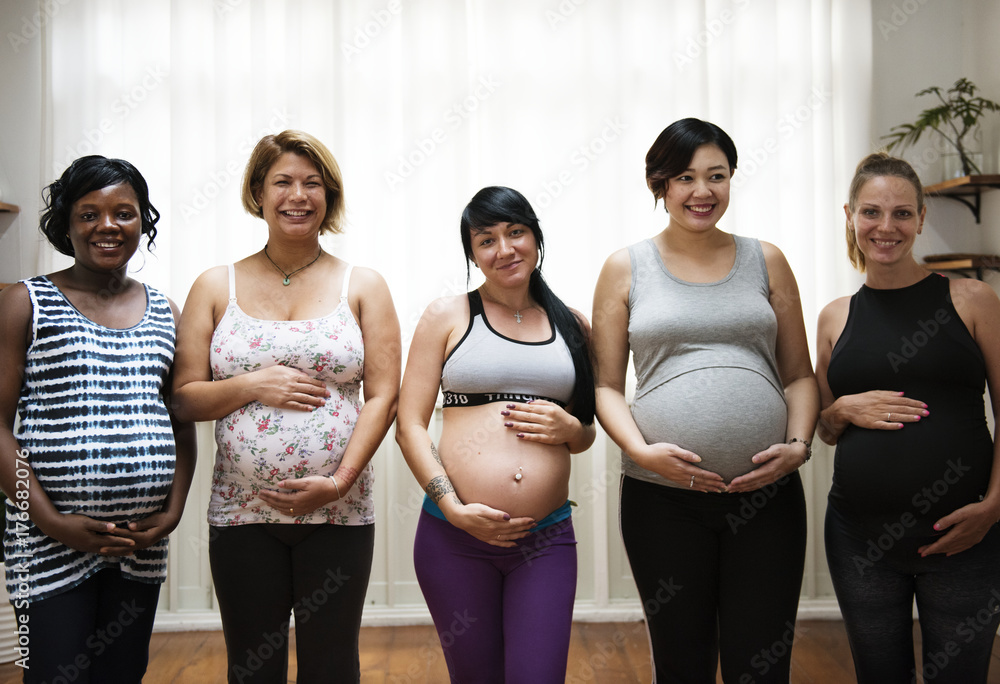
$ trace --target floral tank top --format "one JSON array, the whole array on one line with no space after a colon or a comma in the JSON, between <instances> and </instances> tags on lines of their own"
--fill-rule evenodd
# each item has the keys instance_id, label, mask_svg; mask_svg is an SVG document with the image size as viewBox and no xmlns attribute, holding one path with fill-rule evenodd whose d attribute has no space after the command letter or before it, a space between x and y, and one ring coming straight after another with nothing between
<instances>
[{"instance_id":1,"label":"floral tank top","mask_svg":"<svg viewBox=\"0 0 1000 684\"><path fill-rule=\"evenodd\" d=\"M262 489L276 490L279 481L315 475L326 476L337 471L361 410L360 389L363 373L364 350L361 330L349 308L347 296L351 267L345 273L340 301L332 312L318 319L297 321L262 320L249 316L236 304L235 267L229 266L229 304L212 337L210 360L213 379L221 380L279 364L303 371L324 382L331 393L324 406L308 412L275 408L253 401L216 422L215 434L217 447L208 517L209 524L219 526L262 523L366 525L374 523L373 474L370 462L342 498L307 515L291 516L266 504L258 496Z\"/></svg>"}]
</instances>

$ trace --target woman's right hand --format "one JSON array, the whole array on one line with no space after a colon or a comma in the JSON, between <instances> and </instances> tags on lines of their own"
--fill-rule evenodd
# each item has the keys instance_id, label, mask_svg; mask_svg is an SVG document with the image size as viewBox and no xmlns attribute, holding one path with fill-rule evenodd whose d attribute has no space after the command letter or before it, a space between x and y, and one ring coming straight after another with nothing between
<instances>
[{"instance_id":1,"label":"woman's right hand","mask_svg":"<svg viewBox=\"0 0 1000 684\"><path fill-rule=\"evenodd\" d=\"M50 529L42 530L46 534L74 550L111 556L124 556L134 553L136 543L133 539L116 535L116 526L112 523L102 522L80 514L61 514Z\"/></svg>"},{"instance_id":2,"label":"woman's right hand","mask_svg":"<svg viewBox=\"0 0 1000 684\"><path fill-rule=\"evenodd\" d=\"M530 535L536 521L528 517L512 518L507 513L482 504L465 504L452 511L448 517L450 523L481 541L494 546L508 548L517 546L513 541Z\"/></svg>"},{"instance_id":3,"label":"woman's right hand","mask_svg":"<svg viewBox=\"0 0 1000 684\"><path fill-rule=\"evenodd\" d=\"M726 491L726 486L722 476L693 464L701 463L701 459L697 454L668 443L655 443L646 445L629 456L641 467L656 473L684 488L696 491L717 493Z\"/></svg>"},{"instance_id":4,"label":"woman's right hand","mask_svg":"<svg viewBox=\"0 0 1000 684\"><path fill-rule=\"evenodd\" d=\"M324 405L330 393L325 384L319 380L311 377L301 370L280 365L276 365L252 372L256 388L256 397L262 404L276 408L304 411L311 411Z\"/></svg>"},{"instance_id":5,"label":"woman's right hand","mask_svg":"<svg viewBox=\"0 0 1000 684\"><path fill-rule=\"evenodd\" d=\"M871 390L864 393L840 396L835 402L822 412L821 419L832 427L840 428L840 431L849 424L868 429L893 430L902 429L906 423L916 422L929 415L926 404L918 400L905 397L902 392L879 390Z\"/></svg>"}]
</instances>

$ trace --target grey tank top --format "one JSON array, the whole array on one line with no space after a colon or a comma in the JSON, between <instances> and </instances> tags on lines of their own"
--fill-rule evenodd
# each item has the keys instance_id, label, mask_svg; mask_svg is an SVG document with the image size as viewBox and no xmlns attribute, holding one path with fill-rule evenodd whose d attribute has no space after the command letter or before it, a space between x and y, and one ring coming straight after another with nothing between
<instances>
[{"instance_id":1,"label":"grey tank top","mask_svg":"<svg viewBox=\"0 0 1000 684\"><path fill-rule=\"evenodd\" d=\"M629 297L629 340L638 382L631 413L647 444L669 442L700 455L700 467L721 474L726 482L753 469L752 456L770 446L785 441L787 408L775 356L777 320L769 301L769 280L762 250L758 240L734 236L736 249L735 263L726 278L712 283L691 283L675 277L666 268L652 239L629 246L632 276ZM641 468L623 451L622 472L640 480L670 486L680 486L651 471Z\"/></svg>"},{"instance_id":2,"label":"grey tank top","mask_svg":"<svg viewBox=\"0 0 1000 684\"><path fill-rule=\"evenodd\" d=\"M506 337L495 331L486 318L478 291L468 292L470 308L470 323L463 337L446 358L442 371L443 406L474 406L500 401L526 402L532 399L545 399L564 406L570 401L575 384L575 369L570 351L559 333L553 328L549 339L542 342L523 342Z\"/></svg>"}]
</instances>

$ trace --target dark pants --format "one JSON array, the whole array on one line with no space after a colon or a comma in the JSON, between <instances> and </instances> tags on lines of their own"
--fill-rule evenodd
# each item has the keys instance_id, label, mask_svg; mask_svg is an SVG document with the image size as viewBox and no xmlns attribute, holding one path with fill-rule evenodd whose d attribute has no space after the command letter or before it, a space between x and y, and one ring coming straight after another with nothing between
<instances>
[{"instance_id":1,"label":"dark pants","mask_svg":"<svg viewBox=\"0 0 1000 684\"><path fill-rule=\"evenodd\" d=\"M360 680L359 633L374 549L374 525L350 526L335 525L251 524L226 527L213 527L209 548L212 573L221 614L228 658L228 681L232 684L283 684L287 681L289 617L294 612L298 677L298 684L322 682L356 682Z\"/></svg>"},{"instance_id":2,"label":"dark pants","mask_svg":"<svg viewBox=\"0 0 1000 684\"><path fill-rule=\"evenodd\" d=\"M48 598L31 602L26 608L14 608L19 624L27 624L29 631L29 656L23 678L25 684L81 684L113 682L117 684L140 684L147 667L149 645L160 588L160 583L149 584L124 578L117 569L104 569L99 571L73 589Z\"/></svg>"},{"instance_id":3,"label":"dark pants","mask_svg":"<svg viewBox=\"0 0 1000 684\"><path fill-rule=\"evenodd\" d=\"M487 544L423 510L419 518L414 547L414 560L418 581L432 615L453 683L561 684L565 682L577 572L576 542L571 518L535 531L512 548L502 548Z\"/></svg>"},{"instance_id":4,"label":"dark pants","mask_svg":"<svg viewBox=\"0 0 1000 684\"><path fill-rule=\"evenodd\" d=\"M723 681L734 684L788 681L798 601L801 588L806 536L805 501L798 472L784 478L781 485L770 485L754 492L738 494L708 494L644 482L627 476L621 481L620 530L647 619L657 683L714 684L720 658Z\"/></svg>"},{"instance_id":5,"label":"dark pants","mask_svg":"<svg viewBox=\"0 0 1000 684\"><path fill-rule=\"evenodd\" d=\"M904 537L902 524L866 531L840 514L832 503L828 505L825 526L826 553L832 579L846 627L859 684L911 684L916 678L912 608L915 597L922 639L922 678L929 684L977 684L986 683L994 638L1000 621L1000 531L995 525L976 546L950 557L938 554L922 558L916 550L933 539Z\"/></svg>"}]
</instances>

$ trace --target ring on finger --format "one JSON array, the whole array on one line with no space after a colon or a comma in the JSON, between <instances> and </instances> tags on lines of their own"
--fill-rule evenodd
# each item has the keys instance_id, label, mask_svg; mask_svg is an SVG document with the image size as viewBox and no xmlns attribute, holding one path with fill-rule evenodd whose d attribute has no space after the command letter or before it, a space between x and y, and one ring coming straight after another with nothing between
<instances>
[{"instance_id":1,"label":"ring on finger","mask_svg":"<svg viewBox=\"0 0 1000 684\"><path fill-rule=\"evenodd\" d=\"M891 412L889 412L888 414L887 412L887 417L886 421L889 422L891 422Z\"/></svg>"},{"instance_id":2,"label":"ring on finger","mask_svg":"<svg viewBox=\"0 0 1000 684\"><path fill-rule=\"evenodd\" d=\"M695 480L695 475L692 475L689 484L689 488L693 488Z\"/></svg>"}]
</instances>

